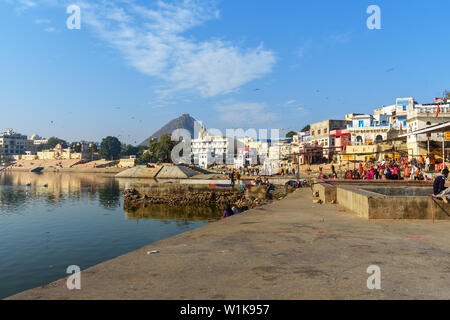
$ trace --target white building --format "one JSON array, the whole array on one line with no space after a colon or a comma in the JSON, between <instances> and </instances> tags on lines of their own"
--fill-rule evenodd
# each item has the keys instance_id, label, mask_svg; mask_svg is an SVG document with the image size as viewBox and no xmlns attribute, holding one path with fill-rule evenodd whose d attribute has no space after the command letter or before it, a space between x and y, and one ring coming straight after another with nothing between
<instances>
[{"instance_id":1,"label":"white building","mask_svg":"<svg viewBox=\"0 0 450 320\"><path fill-rule=\"evenodd\" d=\"M398 134L397 130L393 128L390 122L391 116L386 114L368 115L370 114L364 114L360 115L354 115L350 123L348 123L347 128L351 134L351 145L358 145L378 143L389 138L393 137Z\"/></svg>"},{"instance_id":2,"label":"white building","mask_svg":"<svg viewBox=\"0 0 450 320\"><path fill-rule=\"evenodd\" d=\"M407 131L408 133L429 127L438 124L450 121L450 103L439 104L439 115L438 112L438 104L432 104L416 105L415 108L409 111L407 117ZM442 133L432 133L429 138L426 134L408 136L407 141L408 151L411 157L421 155L426 156L427 152L427 140L441 143L444 138Z\"/></svg>"},{"instance_id":3,"label":"white building","mask_svg":"<svg viewBox=\"0 0 450 320\"><path fill-rule=\"evenodd\" d=\"M309 131L305 132L300 132L292 137L293 139L292 144L296 146L305 145L310 145L311 143L311 135Z\"/></svg>"},{"instance_id":4,"label":"white building","mask_svg":"<svg viewBox=\"0 0 450 320\"><path fill-rule=\"evenodd\" d=\"M48 141L47 139L43 138L36 134L34 134L30 137L29 141L30 139L31 144L36 145L46 144Z\"/></svg>"},{"instance_id":5,"label":"white building","mask_svg":"<svg viewBox=\"0 0 450 320\"><path fill-rule=\"evenodd\" d=\"M284 160L289 158L292 152L291 151L291 143L287 141L283 140L281 140L273 143L272 144L269 148L269 153L268 155L270 160Z\"/></svg>"},{"instance_id":6,"label":"white building","mask_svg":"<svg viewBox=\"0 0 450 320\"><path fill-rule=\"evenodd\" d=\"M7 129L6 131L0 134L0 156L5 156L20 155L25 154L28 148L28 140L26 135L19 134L14 132L13 129Z\"/></svg>"},{"instance_id":7,"label":"white building","mask_svg":"<svg viewBox=\"0 0 450 320\"><path fill-rule=\"evenodd\" d=\"M223 136L218 136L210 135L205 128L202 128L197 139L193 139L191 143L192 152L194 159L194 163L203 168L207 168L215 164L234 164L235 145L234 140L231 138Z\"/></svg>"},{"instance_id":8,"label":"white building","mask_svg":"<svg viewBox=\"0 0 450 320\"><path fill-rule=\"evenodd\" d=\"M253 166L258 164L258 159L257 150L253 148L247 148L238 148L237 151L237 155L234 161L235 168L238 169L248 166Z\"/></svg>"}]
</instances>

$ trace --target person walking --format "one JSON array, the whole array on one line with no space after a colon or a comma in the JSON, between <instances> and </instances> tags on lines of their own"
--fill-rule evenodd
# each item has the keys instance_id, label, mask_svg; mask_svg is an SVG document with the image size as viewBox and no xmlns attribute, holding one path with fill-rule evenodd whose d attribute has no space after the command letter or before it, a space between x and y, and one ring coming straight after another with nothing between
<instances>
[{"instance_id":1,"label":"person walking","mask_svg":"<svg viewBox=\"0 0 450 320\"><path fill-rule=\"evenodd\" d=\"M430 163L430 158L429 154L428 154L425 161L426 167L426 171L429 172L430 170L430 165L431 161Z\"/></svg>"},{"instance_id":2,"label":"person walking","mask_svg":"<svg viewBox=\"0 0 450 320\"><path fill-rule=\"evenodd\" d=\"M234 171L233 170L230 174L230 181L232 186L234 187L235 183Z\"/></svg>"},{"instance_id":3,"label":"person walking","mask_svg":"<svg viewBox=\"0 0 450 320\"><path fill-rule=\"evenodd\" d=\"M419 166L422 171L425 169L425 161L423 156L420 156L419 162Z\"/></svg>"}]
</instances>

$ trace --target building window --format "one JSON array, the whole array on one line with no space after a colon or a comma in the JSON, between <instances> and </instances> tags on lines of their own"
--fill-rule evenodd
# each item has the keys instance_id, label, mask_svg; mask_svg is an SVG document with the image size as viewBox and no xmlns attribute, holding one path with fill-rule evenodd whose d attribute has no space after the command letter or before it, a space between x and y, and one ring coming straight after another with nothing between
<instances>
[{"instance_id":1,"label":"building window","mask_svg":"<svg viewBox=\"0 0 450 320\"><path fill-rule=\"evenodd\" d=\"M327 132L327 128L325 128L324 131L325 135Z\"/></svg>"},{"instance_id":2,"label":"building window","mask_svg":"<svg viewBox=\"0 0 450 320\"><path fill-rule=\"evenodd\" d=\"M321 130L318 130L318 135L322 134L321 133Z\"/></svg>"},{"instance_id":3,"label":"building window","mask_svg":"<svg viewBox=\"0 0 450 320\"><path fill-rule=\"evenodd\" d=\"M359 122L359 127L364 127L364 122L365 121L361 120Z\"/></svg>"}]
</instances>

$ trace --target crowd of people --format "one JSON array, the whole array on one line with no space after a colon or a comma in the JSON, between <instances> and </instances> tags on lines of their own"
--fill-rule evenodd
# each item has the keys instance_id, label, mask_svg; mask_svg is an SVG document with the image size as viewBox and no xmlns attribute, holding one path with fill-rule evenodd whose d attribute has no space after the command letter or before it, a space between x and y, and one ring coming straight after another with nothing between
<instances>
[{"instance_id":1,"label":"crowd of people","mask_svg":"<svg viewBox=\"0 0 450 320\"><path fill-rule=\"evenodd\" d=\"M415 180L431 180L423 172L431 170L430 158L421 156L419 159L413 158L409 161L408 157L403 157L399 160L384 160L380 162L374 161L367 161L359 164L357 168L351 169L345 168L342 178L350 180L402 180L406 179ZM330 176L325 176L321 166L319 169L319 179L338 179L338 175L335 169L334 164L331 167L332 172Z\"/></svg>"},{"instance_id":2,"label":"crowd of people","mask_svg":"<svg viewBox=\"0 0 450 320\"><path fill-rule=\"evenodd\" d=\"M291 175L295 175L296 173L296 172L295 168L291 168L287 167L285 168L281 168L280 173L283 176L287 175L287 176Z\"/></svg>"}]
</instances>

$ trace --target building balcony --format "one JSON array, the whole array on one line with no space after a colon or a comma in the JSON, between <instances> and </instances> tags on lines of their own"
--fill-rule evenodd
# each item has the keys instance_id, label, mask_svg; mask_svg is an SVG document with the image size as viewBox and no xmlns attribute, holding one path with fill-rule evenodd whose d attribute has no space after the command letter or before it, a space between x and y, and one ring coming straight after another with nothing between
<instances>
[{"instance_id":1,"label":"building balcony","mask_svg":"<svg viewBox=\"0 0 450 320\"><path fill-rule=\"evenodd\" d=\"M410 118L420 116L431 117L435 117L437 112L437 106L435 107L418 107L408 113L408 118ZM448 105L443 105L445 106L440 106L440 116L444 116L449 117L450 115L450 106Z\"/></svg>"}]
</instances>

